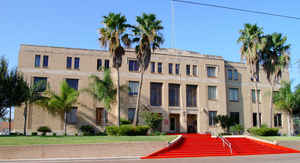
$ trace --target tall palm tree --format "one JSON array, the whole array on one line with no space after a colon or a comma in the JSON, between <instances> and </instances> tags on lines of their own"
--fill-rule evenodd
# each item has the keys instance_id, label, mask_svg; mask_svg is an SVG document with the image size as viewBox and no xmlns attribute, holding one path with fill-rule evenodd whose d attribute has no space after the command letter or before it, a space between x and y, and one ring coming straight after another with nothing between
<instances>
[{"instance_id":1,"label":"tall palm tree","mask_svg":"<svg viewBox=\"0 0 300 163\"><path fill-rule=\"evenodd\" d=\"M71 111L73 107L73 106L76 102L79 95L79 92L69 86L66 81L63 81L60 86L60 93L58 94L51 90L46 91L48 95L48 97L46 98L44 98L36 102L36 103L49 111L50 113L57 114L61 115L62 119L64 119L64 128L65 136L67 133L67 113Z\"/></svg>"},{"instance_id":2,"label":"tall palm tree","mask_svg":"<svg viewBox=\"0 0 300 163\"><path fill-rule=\"evenodd\" d=\"M142 16L137 16L136 20L138 24L137 26L133 28L133 31L135 36L132 42L136 42L137 44L135 48L140 69L141 74L140 78L136 108L133 124L136 125L138 124L138 114L140 105L141 87L142 89L143 79L143 75L145 71L148 68L152 53L163 43L163 37L160 31L164 29L161 23L161 20L157 20L155 15L153 14L147 14L143 13Z\"/></svg>"},{"instance_id":3,"label":"tall palm tree","mask_svg":"<svg viewBox=\"0 0 300 163\"><path fill-rule=\"evenodd\" d=\"M295 92L292 92L291 87L291 83L289 82L282 82L281 88L279 89L278 93L275 94L273 98L274 104L275 104L275 108L278 109L285 111L288 113L288 135L290 136L293 134L291 118L293 117L293 112L300 108L300 87L298 86Z\"/></svg>"},{"instance_id":4,"label":"tall palm tree","mask_svg":"<svg viewBox=\"0 0 300 163\"><path fill-rule=\"evenodd\" d=\"M271 86L270 99L269 108L270 106L270 127L272 127L273 107L273 95L274 85L276 81L280 81L282 73L286 68L288 65L290 60L289 53L290 48L290 44L286 44L287 37L285 36L283 37L281 33L274 33L270 35L266 35L263 39L263 43L262 64L263 68L267 75L267 78Z\"/></svg>"},{"instance_id":5,"label":"tall palm tree","mask_svg":"<svg viewBox=\"0 0 300 163\"><path fill-rule=\"evenodd\" d=\"M128 47L130 46L130 41L129 36L126 32L129 25L125 23L127 21L126 17L121 15L122 14L109 13L108 16L103 16L104 20L103 21L104 27L100 29L100 36L99 40L102 47L106 47L108 46L109 51L113 58L113 67L116 69L117 73L117 110L118 110L117 121L118 127L120 124L120 93L119 68L121 67L122 63L122 57L125 53L125 48L124 50L123 46Z\"/></svg>"},{"instance_id":6,"label":"tall palm tree","mask_svg":"<svg viewBox=\"0 0 300 163\"><path fill-rule=\"evenodd\" d=\"M249 70L251 79L254 83L256 98L257 121L258 127L262 126L261 125L261 120L259 115L260 111L259 109L258 88L257 84L259 81L259 67L262 43L262 40L261 42L263 32L262 28L257 26L256 24L253 25L249 24L245 24L243 29L239 30L240 36L237 41L238 43L242 43L241 50L240 48L241 58L246 60L246 64L249 66Z\"/></svg>"}]
</instances>

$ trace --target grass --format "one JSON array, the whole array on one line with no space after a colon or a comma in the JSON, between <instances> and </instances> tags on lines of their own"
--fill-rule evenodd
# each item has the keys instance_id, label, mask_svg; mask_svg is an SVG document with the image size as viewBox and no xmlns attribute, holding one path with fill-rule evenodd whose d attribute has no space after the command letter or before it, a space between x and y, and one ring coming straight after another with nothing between
<instances>
[{"instance_id":1,"label":"grass","mask_svg":"<svg viewBox=\"0 0 300 163\"><path fill-rule=\"evenodd\" d=\"M258 138L271 141L277 140L275 141L300 141L300 136L257 136Z\"/></svg>"},{"instance_id":2,"label":"grass","mask_svg":"<svg viewBox=\"0 0 300 163\"><path fill-rule=\"evenodd\" d=\"M154 141L170 141L176 138L176 136L172 135L165 135L161 136L1 136L0 139L0 146L5 146L14 145L12 146L27 145L48 144L84 144L105 143L126 142L133 142Z\"/></svg>"}]
</instances>

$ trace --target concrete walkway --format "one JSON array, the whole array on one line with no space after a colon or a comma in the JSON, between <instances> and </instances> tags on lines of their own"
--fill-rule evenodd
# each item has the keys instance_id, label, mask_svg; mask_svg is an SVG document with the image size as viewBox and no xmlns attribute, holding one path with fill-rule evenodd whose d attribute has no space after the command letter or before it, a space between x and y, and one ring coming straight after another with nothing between
<instances>
[{"instance_id":1,"label":"concrete walkway","mask_svg":"<svg viewBox=\"0 0 300 163\"><path fill-rule=\"evenodd\" d=\"M110 143L88 144L83 144L49 145L42 145L20 146L0 146L0 160L19 159L27 159L64 158L102 158L121 157L144 156L156 151L164 147L169 143L166 142L123 142L119 143Z\"/></svg>"}]
</instances>

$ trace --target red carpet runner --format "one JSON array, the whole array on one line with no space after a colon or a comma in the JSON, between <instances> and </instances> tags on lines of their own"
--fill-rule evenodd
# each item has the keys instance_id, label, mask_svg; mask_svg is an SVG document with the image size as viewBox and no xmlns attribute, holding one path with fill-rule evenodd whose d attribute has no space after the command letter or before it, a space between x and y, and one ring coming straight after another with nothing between
<instances>
[{"instance_id":1,"label":"red carpet runner","mask_svg":"<svg viewBox=\"0 0 300 163\"><path fill-rule=\"evenodd\" d=\"M271 154L296 153L300 153L300 151L284 147L263 142L241 137L237 138L225 138L231 143L232 149L232 154L227 146L224 147L221 138L213 138L209 135L191 134L184 134L182 139L176 143L171 146L162 149L156 152L141 158L144 159L167 158L197 157L216 156L227 156L248 155Z\"/></svg>"}]
</instances>

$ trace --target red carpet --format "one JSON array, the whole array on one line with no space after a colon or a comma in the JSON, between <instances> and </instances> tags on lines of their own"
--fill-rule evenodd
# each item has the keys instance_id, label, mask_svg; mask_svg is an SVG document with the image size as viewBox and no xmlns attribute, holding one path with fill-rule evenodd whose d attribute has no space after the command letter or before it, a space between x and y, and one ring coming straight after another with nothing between
<instances>
[{"instance_id":1,"label":"red carpet","mask_svg":"<svg viewBox=\"0 0 300 163\"><path fill-rule=\"evenodd\" d=\"M209 135L191 134L184 134L182 139L176 143L168 147L162 149L156 152L141 158L144 159L167 158L193 157L221 156L227 156L248 155L271 154L296 153L300 153L300 151L284 147L263 142L241 137L237 138L225 138L231 143L232 149L232 154L227 146L224 147L221 138L213 138Z\"/></svg>"}]
</instances>

